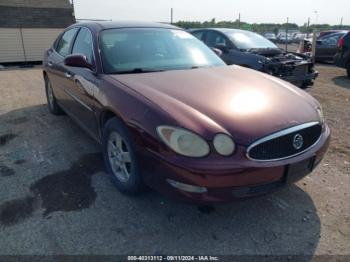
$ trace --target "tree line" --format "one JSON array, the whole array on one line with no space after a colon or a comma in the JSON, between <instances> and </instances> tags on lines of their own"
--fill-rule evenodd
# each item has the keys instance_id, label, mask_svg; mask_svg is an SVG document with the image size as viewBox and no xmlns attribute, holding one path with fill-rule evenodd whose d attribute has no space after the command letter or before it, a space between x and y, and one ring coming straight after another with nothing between
<instances>
[{"instance_id":1,"label":"tree line","mask_svg":"<svg viewBox=\"0 0 350 262\"><path fill-rule=\"evenodd\" d=\"M306 22L304 25L300 26L294 23L284 23L280 24L274 23L254 23L252 24L244 22L238 20L234 21L220 21L216 22L215 18L211 19L213 20L201 22L197 21L179 21L173 24L185 29L198 28L218 27L223 28L230 28L247 30L256 32L261 33L272 32L276 33L280 30L298 30L303 33L311 33L315 28L317 31L332 30L350 30L350 25L338 25L320 24L314 25L316 24L308 25Z\"/></svg>"}]
</instances>

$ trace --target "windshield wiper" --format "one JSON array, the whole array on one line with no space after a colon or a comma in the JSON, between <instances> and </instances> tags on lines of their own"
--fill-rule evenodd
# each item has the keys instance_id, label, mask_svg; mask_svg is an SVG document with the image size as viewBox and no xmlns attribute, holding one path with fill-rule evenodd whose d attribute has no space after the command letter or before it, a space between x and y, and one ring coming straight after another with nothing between
<instances>
[{"instance_id":1,"label":"windshield wiper","mask_svg":"<svg viewBox=\"0 0 350 262\"><path fill-rule=\"evenodd\" d=\"M278 48L272 48L268 47L266 48L251 48L246 51L250 52L254 52L252 53L256 52L260 52L271 51L276 51L280 49Z\"/></svg>"},{"instance_id":2,"label":"windshield wiper","mask_svg":"<svg viewBox=\"0 0 350 262\"><path fill-rule=\"evenodd\" d=\"M118 71L111 73L114 74L131 74L144 73L161 72L166 71L161 69L156 69L140 68L136 68L129 70Z\"/></svg>"},{"instance_id":3,"label":"windshield wiper","mask_svg":"<svg viewBox=\"0 0 350 262\"><path fill-rule=\"evenodd\" d=\"M206 68L211 67L209 66L192 66L188 69L193 69Z\"/></svg>"}]
</instances>

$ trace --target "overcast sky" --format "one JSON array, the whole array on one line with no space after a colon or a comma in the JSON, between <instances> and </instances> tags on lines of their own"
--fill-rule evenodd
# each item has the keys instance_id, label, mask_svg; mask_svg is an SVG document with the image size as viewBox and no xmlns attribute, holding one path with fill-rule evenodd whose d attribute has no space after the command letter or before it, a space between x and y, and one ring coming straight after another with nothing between
<instances>
[{"instance_id":1,"label":"overcast sky","mask_svg":"<svg viewBox=\"0 0 350 262\"><path fill-rule=\"evenodd\" d=\"M182 20L199 21L210 20L215 17L217 21L224 20L236 20L240 12L242 21L251 23L255 22L282 23L286 21L286 17L289 17L289 21L302 25L310 17L311 23L315 23L318 16L318 23L340 24L341 17L343 17L343 24L350 24L350 0L295 0L291 1L275 0L74 0L76 18L81 19L101 19L124 20L138 20L164 22L170 21L170 8L174 7L174 21ZM314 14L316 10L318 15Z\"/></svg>"}]
</instances>

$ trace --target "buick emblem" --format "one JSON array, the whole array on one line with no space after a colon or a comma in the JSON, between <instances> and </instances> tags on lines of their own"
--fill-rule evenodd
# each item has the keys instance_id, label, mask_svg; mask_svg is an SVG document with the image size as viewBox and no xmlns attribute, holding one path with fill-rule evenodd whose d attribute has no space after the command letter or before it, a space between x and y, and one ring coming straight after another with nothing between
<instances>
[{"instance_id":1,"label":"buick emblem","mask_svg":"<svg viewBox=\"0 0 350 262\"><path fill-rule=\"evenodd\" d=\"M293 139L293 146L296 150L300 150L298 149L302 148L303 144L303 138L300 134L296 134Z\"/></svg>"}]
</instances>

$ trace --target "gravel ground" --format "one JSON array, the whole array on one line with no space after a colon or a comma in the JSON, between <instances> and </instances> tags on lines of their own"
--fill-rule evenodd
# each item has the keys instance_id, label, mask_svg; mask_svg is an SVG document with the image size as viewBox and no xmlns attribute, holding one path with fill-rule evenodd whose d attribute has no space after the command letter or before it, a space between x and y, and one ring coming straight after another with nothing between
<instances>
[{"instance_id":1,"label":"gravel ground","mask_svg":"<svg viewBox=\"0 0 350 262\"><path fill-rule=\"evenodd\" d=\"M104 254L168 254L263 255L302 255L305 261L310 261L313 255L345 255L348 260L350 255L350 209L349 202L350 148L350 80L345 77L345 71L330 65L319 65L320 76L313 87L307 90L322 103L333 137L329 151L324 160L313 173L295 185L272 194L261 197L218 206L214 208L201 208L167 199L154 192L148 192L139 197L127 197L116 191L104 172L99 147L66 116L54 117L48 113L45 103L43 83L40 69L31 69L0 71L0 251L1 255Z\"/></svg>"}]
</instances>

